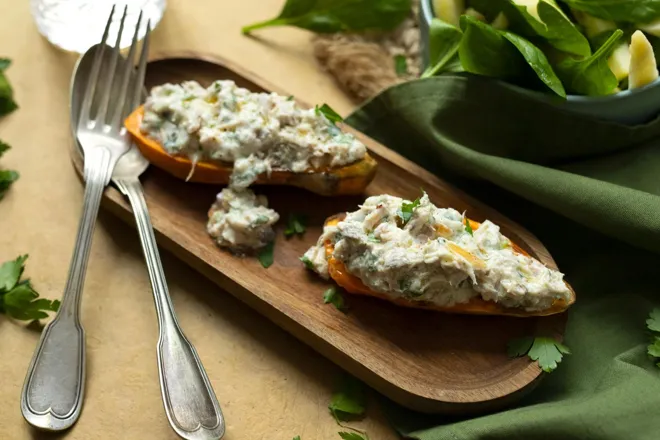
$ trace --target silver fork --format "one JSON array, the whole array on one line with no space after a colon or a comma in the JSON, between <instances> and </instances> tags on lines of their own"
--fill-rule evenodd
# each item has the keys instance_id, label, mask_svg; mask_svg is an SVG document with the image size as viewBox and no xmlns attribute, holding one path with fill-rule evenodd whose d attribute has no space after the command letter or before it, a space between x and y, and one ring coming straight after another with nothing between
<instances>
[{"instance_id":1,"label":"silver fork","mask_svg":"<svg viewBox=\"0 0 660 440\"><path fill-rule=\"evenodd\" d=\"M99 44L86 89L78 126L77 137L84 150L84 169L85 187L83 211L60 309L52 322L45 327L28 369L21 396L21 411L27 422L38 428L54 431L67 429L77 421L81 411L85 386L85 335L79 318L81 297L92 238L103 190L108 183L118 159L128 151L130 145L127 133L122 124L125 104L141 91L142 81L134 82L135 91L129 92L129 82L133 68L132 60L135 54L141 18L140 14L129 53L129 60L121 70L117 68L120 44L127 12L125 7L114 47L105 46L115 9L113 5L100 45ZM144 78L149 33L147 32L138 67L138 78ZM108 65L104 64L103 50L113 50ZM91 110L93 101L98 102L96 115L92 119ZM115 108L110 112L110 96L116 99Z\"/></svg>"},{"instance_id":2,"label":"silver fork","mask_svg":"<svg viewBox=\"0 0 660 440\"><path fill-rule=\"evenodd\" d=\"M225 429L225 423L219 403L200 359L194 347L188 340L179 326L169 293L140 179L141 174L149 168L149 163L141 154L133 142L129 151L120 158L112 174L112 181L128 198L134 213L152 287L159 324L159 336L157 348L158 369L163 403L170 424L178 435L188 440L217 440L223 437ZM84 96L84 85L93 65L94 52L83 54L77 63L72 81L70 104L72 133L77 133L78 118ZM124 117L139 105L146 93L144 89L140 94L135 87L136 94L132 96ZM142 85L144 79L133 76L132 80ZM80 143L76 142L77 151L82 155ZM126 62L121 56L119 60L120 65Z\"/></svg>"}]
</instances>

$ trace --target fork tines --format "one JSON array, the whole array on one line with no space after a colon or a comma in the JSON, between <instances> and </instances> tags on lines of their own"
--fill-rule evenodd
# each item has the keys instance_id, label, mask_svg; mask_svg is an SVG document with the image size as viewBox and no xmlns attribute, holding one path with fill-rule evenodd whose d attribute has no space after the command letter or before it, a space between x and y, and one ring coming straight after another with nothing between
<instances>
[{"instance_id":1,"label":"fork tines","mask_svg":"<svg viewBox=\"0 0 660 440\"><path fill-rule=\"evenodd\" d=\"M138 44L138 38L143 16L142 10L138 17L128 55L125 61L120 56L121 43L129 7L125 6L113 48L108 41L109 33L115 12L115 7L113 4L100 44L95 56L80 112L79 126L91 129L116 130L121 130L123 119L140 103L142 87L145 75L150 33L150 21L147 19L146 30L139 57L137 73L131 76L134 70L134 59ZM93 103L96 103L96 112L92 119L91 112ZM104 52L111 49L111 56L109 62ZM114 98L113 111L110 111L111 98ZM132 82L133 87L129 94L129 87Z\"/></svg>"}]
</instances>

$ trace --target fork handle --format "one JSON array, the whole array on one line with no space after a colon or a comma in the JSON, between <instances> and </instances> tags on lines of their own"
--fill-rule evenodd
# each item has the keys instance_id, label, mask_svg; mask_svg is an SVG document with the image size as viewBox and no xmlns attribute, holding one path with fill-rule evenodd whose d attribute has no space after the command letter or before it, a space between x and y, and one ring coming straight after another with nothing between
<instances>
[{"instance_id":1,"label":"fork handle","mask_svg":"<svg viewBox=\"0 0 660 440\"><path fill-rule=\"evenodd\" d=\"M104 148L99 148L86 158L83 210L78 229L75 245L60 309L52 322L45 326L27 372L21 396L21 411L26 421L35 427L51 431L63 430L72 426L78 419L82 406L85 384L85 334L80 321L80 303L95 223L104 188L111 171L111 153Z\"/></svg>"},{"instance_id":2,"label":"fork handle","mask_svg":"<svg viewBox=\"0 0 660 440\"><path fill-rule=\"evenodd\" d=\"M220 439L224 435L225 427L224 419L218 402L200 359L194 347L187 339L178 324L171 301L142 187L138 178L117 181L121 189L128 197L134 213L153 291L159 325L159 338L157 348L157 353L161 391L166 414L172 427L181 438L202 440Z\"/></svg>"}]
</instances>

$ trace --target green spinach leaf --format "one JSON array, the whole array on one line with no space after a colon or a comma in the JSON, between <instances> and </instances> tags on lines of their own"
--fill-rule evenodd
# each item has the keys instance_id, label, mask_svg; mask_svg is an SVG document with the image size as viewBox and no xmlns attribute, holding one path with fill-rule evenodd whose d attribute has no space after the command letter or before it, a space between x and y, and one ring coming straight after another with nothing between
<instances>
[{"instance_id":1,"label":"green spinach leaf","mask_svg":"<svg viewBox=\"0 0 660 440\"><path fill-rule=\"evenodd\" d=\"M563 0L564 3L577 10L585 12L596 17L608 20L635 23L647 23L660 16L660 0Z\"/></svg>"},{"instance_id":2,"label":"green spinach leaf","mask_svg":"<svg viewBox=\"0 0 660 440\"><path fill-rule=\"evenodd\" d=\"M391 30L397 27L409 14L411 10L411 0L288 0L278 16L272 19L243 27L242 32L246 34L258 29L276 26L294 26L319 33L349 32L371 30Z\"/></svg>"},{"instance_id":3,"label":"green spinach leaf","mask_svg":"<svg viewBox=\"0 0 660 440\"><path fill-rule=\"evenodd\" d=\"M525 5L518 4L513 0L478 0L477 4L490 3L485 8L492 13L502 11L510 22L510 31L530 38L540 37L546 40L552 46L561 51L581 57L591 56L591 48L587 39L573 22L556 6L546 0L539 0L537 7L537 16L531 14Z\"/></svg>"},{"instance_id":4,"label":"green spinach leaf","mask_svg":"<svg viewBox=\"0 0 660 440\"><path fill-rule=\"evenodd\" d=\"M618 85L616 77L610 69L608 65L608 58L623 33L620 29L611 34L609 38L603 44L594 54L587 58L583 59L577 59L567 58L557 64L556 69L558 75L567 89L573 93L590 96L601 96L611 94Z\"/></svg>"},{"instance_id":5,"label":"green spinach leaf","mask_svg":"<svg viewBox=\"0 0 660 440\"><path fill-rule=\"evenodd\" d=\"M527 63L534 71L540 80L549 88L558 95L565 98L566 94L563 84L553 69L550 63L544 53L540 49L524 38L507 31L501 31L503 37L516 47Z\"/></svg>"},{"instance_id":6,"label":"green spinach leaf","mask_svg":"<svg viewBox=\"0 0 660 440\"><path fill-rule=\"evenodd\" d=\"M461 19L461 25L464 35L459 47L459 54L461 62L466 71L473 73L504 79L514 80L523 78L528 70L525 64L533 70L538 78L549 88L558 95L562 97L566 96L562 83L555 73L550 63L542 51L529 41L522 37L507 31L500 31L472 17L464 15Z\"/></svg>"},{"instance_id":7,"label":"green spinach leaf","mask_svg":"<svg viewBox=\"0 0 660 440\"><path fill-rule=\"evenodd\" d=\"M458 51L461 39L463 35L460 29L437 18L433 18L430 24L429 33L429 67L425 70L421 76L423 78L430 77L442 72L444 67L454 59Z\"/></svg>"},{"instance_id":8,"label":"green spinach leaf","mask_svg":"<svg viewBox=\"0 0 660 440\"><path fill-rule=\"evenodd\" d=\"M487 24L467 15L463 15L460 20L461 29L463 33L458 52L461 63L466 72L505 79L519 78L524 70L524 64L516 49L503 37L501 33Z\"/></svg>"}]
</instances>

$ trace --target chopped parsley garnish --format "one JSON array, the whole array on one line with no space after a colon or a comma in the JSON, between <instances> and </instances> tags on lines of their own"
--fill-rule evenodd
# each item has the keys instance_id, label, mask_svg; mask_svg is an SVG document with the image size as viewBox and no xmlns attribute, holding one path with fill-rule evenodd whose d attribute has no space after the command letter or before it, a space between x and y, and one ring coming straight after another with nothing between
<instances>
[{"instance_id":1,"label":"chopped parsley garnish","mask_svg":"<svg viewBox=\"0 0 660 440\"><path fill-rule=\"evenodd\" d=\"M306 268L310 270L315 270L313 262L305 255L303 255L300 259L300 261L304 264Z\"/></svg>"},{"instance_id":2,"label":"chopped parsley garnish","mask_svg":"<svg viewBox=\"0 0 660 440\"><path fill-rule=\"evenodd\" d=\"M327 104L324 104L321 106L316 105L315 109L316 115L324 115L327 120L334 126L337 122L342 122L343 118Z\"/></svg>"},{"instance_id":3,"label":"chopped parsley garnish","mask_svg":"<svg viewBox=\"0 0 660 440\"><path fill-rule=\"evenodd\" d=\"M261 249L258 255L258 258L263 267L266 268L270 267L274 261L274 241L271 241L265 246Z\"/></svg>"},{"instance_id":4,"label":"chopped parsley garnish","mask_svg":"<svg viewBox=\"0 0 660 440\"><path fill-rule=\"evenodd\" d=\"M297 437L293 438L293 440L301 440L301 437L299 436L295 436Z\"/></svg>"},{"instance_id":5,"label":"chopped parsley garnish","mask_svg":"<svg viewBox=\"0 0 660 440\"><path fill-rule=\"evenodd\" d=\"M323 298L325 304L330 304L334 305L336 309L345 312L346 308L345 307L344 298L342 294L338 290L335 286L328 288L324 293Z\"/></svg>"},{"instance_id":6,"label":"chopped parsley garnish","mask_svg":"<svg viewBox=\"0 0 660 440\"><path fill-rule=\"evenodd\" d=\"M306 229L305 227L306 219L304 216L293 213L289 214L287 225L284 234L287 237L289 237L296 234L300 235L304 234Z\"/></svg>"},{"instance_id":7,"label":"chopped parsley garnish","mask_svg":"<svg viewBox=\"0 0 660 440\"><path fill-rule=\"evenodd\" d=\"M405 226L411 218L415 209L420 205L420 198L416 198L413 202L402 202L401 208L399 212L399 216L403 221L403 225Z\"/></svg>"},{"instance_id":8,"label":"chopped parsley garnish","mask_svg":"<svg viewBox=\"0 0 660 440\"><path fill-rule=\"evenodd\" d=\"M538 361L539 367L544 371L548 373L554 371L562 360L564 354L570 354L569 348L563 344L550 337L525 337L509 341L507 348L508 357L520 357L527 355L534 361Z\"/></svg>"},{"instance_id":9,"label":"chopped parsley garnish","mask_svg":"<svg viewBox=\"0 0 660 440\"><path fill-rule=\"evenodd\" d=\"M394 61L395 69L397 76L403 76L407 74L408 73L407 60L405 56L403 55L397 55L395 56L394 57Z\"/></svg>"},{"instance_id":10,"label":"chopped parsley garnish","mask_svg":"<svg viewBox=\"0 0 660 440\"><path fill-rule=\"evenodd\" d=\"M51 300L40 298L38 293L34 290L29 279L21 280L24 269L25 262L28 256L20 256L15 260L6 262L0 266L0 311L15 319L24 320L37 320L49 317L47 312L55 312L59 310L60 304L59 300Z\"/></svg>"},{"instance_id":11,"label":"chopped parsley garnish","mask_svg":"<svg viewBox=\"0 0 660 440\"><path fill-rule=\"evenodd\" d=\"M264 215L258 215L254 222L255 225L261 225L265 224L269 221L269 217L268 217Z\"/></svg>"},{"instance_id":12,"label":"chopped parsley garnish","mask_svg":"<svg viewBox=\"0 0 660 440\"><path fill-rule=\"evenodd\" d=\"M294 100L294 96L292 95L291 95L287 97L287 101L291 101Z\"/></svg>"},{"instance_id":13,"label":"chopped parsley garnish","mask_svg":"<svg viewBox=\"0 0 660 440\"><path fill-rule=\"evenodd\" d=\"M652 310L646 322L648 330L652 332L652 342L648 345L647 349L647 353L653 358L657 365L660 369L660 307Z\"/></svg>"},{"instance_id":14,"label":"chopped parsley garnish","mask_svg":"<svg viewBox=\"0 0 660 440\"><path fill-rule=\"evenodd\" d=\"M373 232L372 232L367 235L369 242L380 243L381 241L381 240L375 236Z\"/></svg>"},{"instance_id":15,"label":"chopped parsley garnish","mask_svg":"<svg viewBox=\"0 0 660 440\"><path fill-rule=\"evenodd\" d=\"M471 226L470 221L467 217L464 216L465 226L465 228L466 232L473 236L473 230Z\"/></svg>"}]
</instances>

